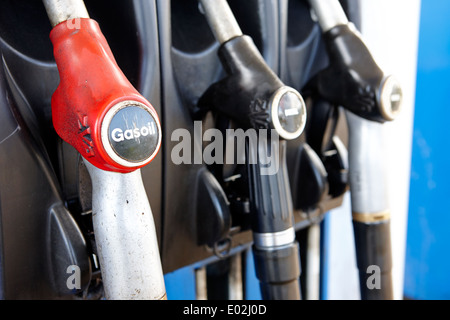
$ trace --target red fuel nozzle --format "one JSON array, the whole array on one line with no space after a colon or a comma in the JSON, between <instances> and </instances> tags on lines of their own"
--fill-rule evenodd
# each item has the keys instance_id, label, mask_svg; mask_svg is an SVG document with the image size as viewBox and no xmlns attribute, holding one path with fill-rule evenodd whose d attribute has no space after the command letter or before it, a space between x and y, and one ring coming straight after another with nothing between
<instances>
[{"instance_id":1,"label":"red fuel nozzle","mask_svg":"<svg viewBox=\"0 0 450 320\"><path fill-rule=\"evenodd\" d=\"M151 162L158 152L161 144L161 130L158 115L151 105L131 84L120 69L96 21L86 18L77 18L75 24L73 20L68 20L55 26L51 32L50 37L54 47L54 54L60 76L60 83L52 98L52 109L53 123L56 131L63 140L70 144L87 160L100 169L124 173L133 171Z\"/></svg>"}]
</instances>

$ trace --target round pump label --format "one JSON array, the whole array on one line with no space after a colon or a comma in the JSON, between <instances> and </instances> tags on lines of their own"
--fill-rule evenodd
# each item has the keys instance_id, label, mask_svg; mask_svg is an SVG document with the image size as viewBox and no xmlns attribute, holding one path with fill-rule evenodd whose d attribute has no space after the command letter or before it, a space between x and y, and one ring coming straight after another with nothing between
<instances>
[{"instance_id":1,"label":"round pump label","mask_svg":"<svg viewBox=\"0 0 450 320\"><path fill-rule=\"evenodd\" d=\"M123 103L118 107L113 107L114 110L110 110L105 118L104 123L106 126L107 142L105 148L111 158L120 164L128 166L136 166L145 162L157 152L160 144L160 127L157 121L148 107L136 102Z\"/></svg>"},{"instance_id":2,"label":"round pump label","mask_svg":"<svg viewBox=\"0 0 450 320\"><path fill-rule=\"evenodd\" d=\"M281 87L275 94L272 101L272 121L276 130L280 136L287 140L291 140L296 138L302 134L306 121L306 106L300 94L295 90L289 87Z\"/></svg>"},{"instance_id":3,"label":"round pump label","mask_svg":"<svg viewBox=\"0 0 450 320\"><path fill-rule=\"evenodd\" d=\"M400 113L403 95L402 90L400 84L396 78L392 76L389 76L384 79L380 88L379 94L379 98L381 110L380 110L382 114L385 119L390 121L395 119L398 114Z\"/></svg>"}]
</instances>

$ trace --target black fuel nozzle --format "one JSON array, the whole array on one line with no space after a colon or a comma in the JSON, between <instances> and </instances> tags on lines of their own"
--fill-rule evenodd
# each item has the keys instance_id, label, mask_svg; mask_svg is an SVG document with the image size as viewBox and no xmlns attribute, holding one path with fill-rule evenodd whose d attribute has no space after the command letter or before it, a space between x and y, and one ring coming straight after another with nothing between
<instances>
[{"instance_id":1,"label":"black fuel nozzle","mask_svg":"<svg viewBox=\"0 0 450 320\"><path fill-rule=\"evenodd\" d=\"M300 299L300 262L298 244L295 239L293 207L286 165L286 141L298 138L303 132L306 122L306 107L302 96L294 89L285 85L268 66L251 38L242 34L231 10L225 0L199 0L210 26L220 46L218 52L219 58L226 73L226 77L210 86L198 101L198 107L202 110L213 110L230 119L242 130L253 129L255 140L245 141L246 178L249 196L251 221L254 242L253 249L256 273L259 280L263 299Z\"/></svg>"},{"instance_id":2,"label":"black fuel nozzle","mask_svg":"<svg viewBox=\"0 0 450 320\"><path fill-rule=\"evenodd\" d=\"M377 63L354 25L348 21L340 6L334 4L335 2L315 0L309 0L323 32L323 37L329 59L329 65L315 76L307 86L314 89L319 95L333 104L341 106L363 118L381 123L394 120L401 110L402 90L400 84L394 76L385 74Z\"/></svg>"},{"instance_id":3,"label":"black fuel nozzle","mask_svg":"<svg viewBox=\"0 0 450 320\"><path fill-rule=\"evenodd\" d=\"M204 110L214 109L237 122L244 129L252 128L257 129L274 129L282 139L291 140L300 136L305 126L306 120L306 108L303 99L297 90L285 85L267 65L251 38L245 35L240 35L229 40L220 46L218 55L228 76L213 85L199 99L198 106Z\"/></svg>"},{"instance_id":4,"label":"black fuel nozzle","mask_svg":"<svg viewBox=\"0 0 450 320\"><path fill-rule=\"evenodd\" d=\"M387 179L383 151L383 123L394 119L400 112L402 100L402 92L399 82L392 76L387 76L378 65L353 24L348 21L347 17L338 0L308 0L323 32L323 37L329 58L329 66L315 76L308 85L309 89L322 98L336 107L341 106L345 108L349 135L348 146L348 179L350 188L352 215L357 263L360 275L361 299L393 299L392 280L392 258L390 234L390 212L388 195L386 191ZM376 290L368 282L368 271L375 266L380 276Z\"/></svg>"}]
</instances>

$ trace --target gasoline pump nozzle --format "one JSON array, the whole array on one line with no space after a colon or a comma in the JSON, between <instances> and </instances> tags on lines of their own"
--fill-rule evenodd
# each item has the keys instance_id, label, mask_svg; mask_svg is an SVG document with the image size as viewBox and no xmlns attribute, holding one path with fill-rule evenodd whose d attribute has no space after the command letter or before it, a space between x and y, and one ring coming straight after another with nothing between
<instances>
[{"instance_id":1,"label":"gasoline pump nozzle","mask_svg":"<svg viewBox=\"0 0 450 320\"><path fill-rule=\"evenodd\" d=\"M363 118L381 123L394 120L401 110L402 92L400 84L393 75L386 75L378 65L353 23L349 22L338 0L325 1L321 0L308 0L321 28L329 58L329 66L317 74L312 81L312 84L320 96L332 103L339 105Z\"/></svg>"},{"instance_id":2,"label":"gasoline pump nozzle","mask_svg":"<svg viewBox=\"0 0 450 320\"><path fill-rule=\"evenodd\" d=\"M91 20L82 0L43 0L44 4L53 27L50 36L54 49L54 54L60 77L60 83L52 97L52 116L55 129L60 137L75 148L81 155L91 177L93 188L92 212L94 231L106 299L165 299L166 295L157 239L151 208L143 185L140 168L151 162L158 152L161 144L161 131L159 119L153 107L131 84L119 68L109 47L96 21Z\"/></svg>"},{"instance_id":3,"label":"gasoline pump nozzle","mask_svg":"<svg viewBox=\"0 0 450 320\"><path fill-rule=\"evenodd\" d=\"M338 0L308 0L322 30L329 59L329 66L315 76L308 85L317 94L335 106L345 107L349 133L349 176L352 211L358 269L360 274L361 299L393 299L390 224L390 214L387 187L386 167L383 152L383 122L395 120L401 109L402 91L399 83L392 75L386 75L378 65L356 28L348 19ZM369 283L374 272L379 272L377 283Z\"/></svg>"},{"instance_id":4,"label":"gasoline pump nozzle","mask_svg":"<svg viewBox=\"0 0 450 320\"><path fill-rule=\"evenodd\" d=\"M246 163L250 200L250 209L252 217L253 245L256 273L259 280L263 299L301 299L299 279L300 271L299 246L295 239L293 208L286 165L286 140L296 139L302 134L306 121L306 108L302 97L296 90L285 85L267 65L250 37L242 34L238 24L226 0L200 0L201 7L220 46L218 54L227 76L207 89L198 102L200 109L212 109L226 116L233 121L242 129L255 129L258 141L247 143ZM271 172L267 167L267 156L268 152L276 155L277 168Z\"/></svg>"}]
</instances>

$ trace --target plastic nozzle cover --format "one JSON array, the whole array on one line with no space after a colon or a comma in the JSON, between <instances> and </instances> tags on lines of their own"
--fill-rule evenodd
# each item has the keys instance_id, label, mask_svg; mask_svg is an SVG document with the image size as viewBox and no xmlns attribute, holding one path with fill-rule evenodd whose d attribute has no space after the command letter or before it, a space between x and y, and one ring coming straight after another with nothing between
<instances>
[{"instance_id":1,"label":"plastic nozzle cover","mask_svg":"<svg viewBox=\"0 0 450 320\"><path fill-rule=\"evenodd\" d=\"M72 145L89 162L100 169L124 173L133 171L151 162L158 152L161 144L161 130L158 115L152 106L130 83L118 66L106 40L103 35L97 22L91 19L81 18L75 23L70 20L60 23L51 31L50 38L54 47L54 54L60 76L60 83L52 98L52 113L55 130L63 140Z\"/></svg>"}]
</instances>

